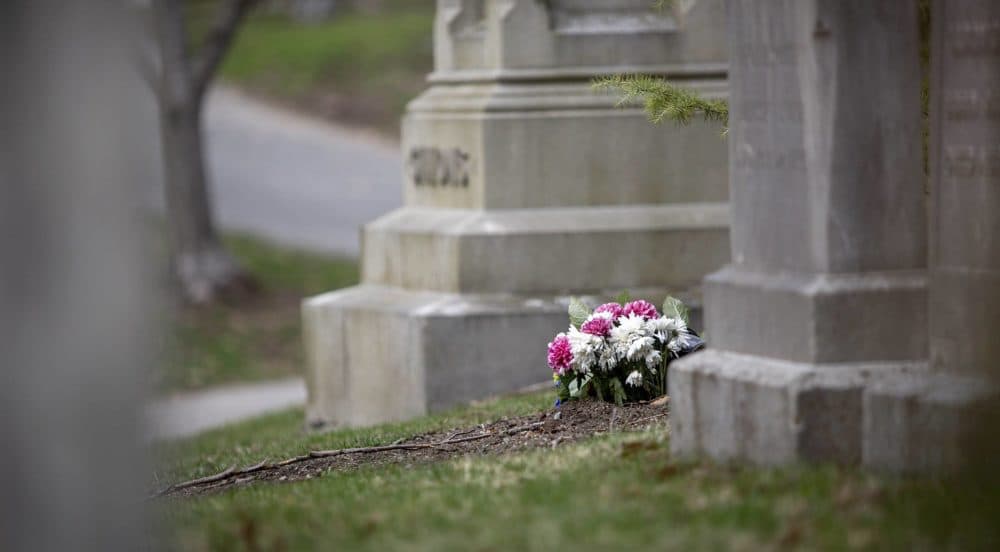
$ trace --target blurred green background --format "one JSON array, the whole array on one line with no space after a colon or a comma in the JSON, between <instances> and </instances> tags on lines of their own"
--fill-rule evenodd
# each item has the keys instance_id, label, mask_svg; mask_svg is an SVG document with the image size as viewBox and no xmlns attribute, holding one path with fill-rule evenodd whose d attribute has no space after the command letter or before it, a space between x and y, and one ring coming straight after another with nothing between
<instances>
[{"instance_id":1,"label":"blurred green background","mask_svg":"<svg viewBox=\"0 0 1000 552\"><path fill-rule=\"evenodd\" d=\"M426 75L432 69L432 28L435 2L431 0L339 0L329 17L314 21L302 21L281 8L282 2L265 2L252 13L241 29L221 69L221 80L258 95L333 121L372 128L393 137L397 134L398 122L406 103L424 88ZM212 19L217 0L190 0L188 13L191 36L202 36Z\"/></svg>"}]
</instances>

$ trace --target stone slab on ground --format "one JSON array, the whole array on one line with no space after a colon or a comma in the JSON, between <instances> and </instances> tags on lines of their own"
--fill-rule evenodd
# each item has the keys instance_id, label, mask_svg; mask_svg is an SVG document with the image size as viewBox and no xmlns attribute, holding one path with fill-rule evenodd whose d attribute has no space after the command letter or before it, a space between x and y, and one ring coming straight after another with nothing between
<instances>
[{"instance_id":1,"label":"stone slab on ground","mask_svg":"<svg viewBox=\"0 0 1000 552\"><path fill-rule=\"evenodd\" d=\"M407 419L468 401L524 388L551 374L543 359L548 340L568 327L568 296L489 294L459 294L403 290L399 288L366 284L306 299L303 306L306 349L309 356L307 422L311 427L338 426L365 426ZM648 291L641 296L660 297L667 293L663 290ZM595 306L608 298L583 297Z\"/></svg>"},{"instance_id":2,"label":"stone slab on ground","mask_svg":"<svg viewBox=\"0 0 1000 552\"><path fill-rule=\"evenodd\" d=\"M865 391L863 401L864 414L863 457L865 466L877 470L898 473L911 473L954 472L968 465L966 456L972 435L969 431L977 428L977 413L991 401L1000 400L1000 392L988 382L978 378L939 374L887 378L872 384Z\"/></svg>"},{"instance_id":3,"label":"stone slab on ground","mask_svg":"<svg viewBox=\"0 0 1000 552\"><path fill-rule=\"evenodd\" d=\"M858 465L862 459L861 437L863 426L863 391L866 385L885 377L926 372L926 363L855 363L819 366L764 357L709 350L672 362L669 373L669 393L672 398L671 449L674 454L685 457L704 455L719 461L744 461L761 465L782 465L799 461L832 462L847 465Z\"/></svg>"}]
</instances>

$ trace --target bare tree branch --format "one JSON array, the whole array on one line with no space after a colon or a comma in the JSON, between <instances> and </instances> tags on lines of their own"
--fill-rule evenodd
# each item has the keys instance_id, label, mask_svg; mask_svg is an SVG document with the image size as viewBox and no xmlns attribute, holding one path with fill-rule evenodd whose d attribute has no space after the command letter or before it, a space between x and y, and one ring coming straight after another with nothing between
<instances>
[{"instance_id":1,"label":"bare tree branch","mask_svg":"<svg viewBox=\"0 0 1000 552\"><path fill-rule=\"evenodd\" d=\"M205 92L236 34L241 22L259 0L225 0L220 7L213 25L208 32L197 56L192 60L192 79L193 89L196 98L202 97Z\"/></svg>"}]
</instances>

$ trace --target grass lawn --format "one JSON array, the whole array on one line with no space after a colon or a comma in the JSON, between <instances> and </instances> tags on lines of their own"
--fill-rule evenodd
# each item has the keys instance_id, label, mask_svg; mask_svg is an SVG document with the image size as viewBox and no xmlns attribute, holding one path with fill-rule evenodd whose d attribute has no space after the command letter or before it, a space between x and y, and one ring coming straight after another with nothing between
<instances>
[{"instance_id":1,"label":"grass lawn","mask_svg":"<svg viewBox=\"0 0 1000 552\"><path fill-rule=\"evenodd\" d=\"M303 358L301 335L300 302L303 297L355 284L358 279L357 262L352 259L333 259L274 246L260 240L244 236L234 235L226 238L227 247L261 283L263 290L259 297L246 304L203 307L183 307L176 314L173 334L163 367L156 382L159 391L176 391L238 381L248 381L282 377L301 374Z\"/></svg>"},{"instance_id":2,"label":"grass lawn","mask_svg":"<svg viewBox=\"0 0 1000 552\"><path fill-rule=\"evenodd\" d=\"M386 0L376 13L357 13L346 8L327 21L310 24L301 23L280 14L259 9L245 22L219 72L222 79L248 90L334 120L371 127L395 136L405 103L426 87L425 77L432 67L432 32L434 9L434 0ZM191 31L197 36L211 22L215 0L197 0L189 3Z\"/></svg>"},{"instance_id":3,"label":"grass lawn","mask_svg":"<svg viewBox=\"0 0 1000 552\"><path fill-rule=\"evenodd\" d=\"M828 467L772 470L677 462L670 457L666 428L631 434L615 433L574 444L498 457L466 457L431 465L393 465L327 473L318 478L289 484L259 484L203 497L162 500L164 538L171 547L187 550L321 549L404 550L599 550L604 549L749 550L794 548L815 549L987 549L998 544L996 488L982 482L895 479ZM232 463L247 465L267 457L280 458L310 449L383 444L416 432L473 424L503 415L523 414L551 406L551 393L503 399L401 424L315 435L301 433L302 413L295 411L260 419L178 443L161 445L157 455L164 460L159 477L170 481L212 473Z\"/></svg>"}]
</instances>

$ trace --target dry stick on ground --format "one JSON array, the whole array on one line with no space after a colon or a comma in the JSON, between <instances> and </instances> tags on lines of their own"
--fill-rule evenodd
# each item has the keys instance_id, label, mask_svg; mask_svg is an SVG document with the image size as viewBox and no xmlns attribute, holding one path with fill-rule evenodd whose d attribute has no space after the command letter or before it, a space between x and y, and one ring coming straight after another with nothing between
<instances>
[{"instance_id":1,"label":"dry stick on ground","mask_svg":"<svg viewBox=\"0 0 1000 552\"><path fill-rule=\"evenodd\" d=\"M276 463L268 463L267 459L257 464L241 469L231 466L225 470L216 474L171 485L154 494L149 498L156 498L174 491L205 484L219 482L237 476L259 471L270 470L315 458L325 458L347 454L372 453L394 450L411 450L441 447L459 443L477 440L496 435L498 432L485 432L480 434L456 438L455 433L444 440L428 443L408 443L329 450L312 451L307 454L292 457ZM508 435L512 435L542 426L545 422L534 422L499 432Z\"/></svg>"}]
</instances>

